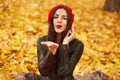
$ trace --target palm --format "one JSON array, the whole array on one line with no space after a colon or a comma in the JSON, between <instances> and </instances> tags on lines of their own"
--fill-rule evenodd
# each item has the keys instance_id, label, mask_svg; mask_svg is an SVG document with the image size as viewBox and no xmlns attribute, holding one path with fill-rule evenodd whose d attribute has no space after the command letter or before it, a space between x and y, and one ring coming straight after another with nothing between
<instances>
[{"instance_id":1,"label":"palm","mask_svg":"<svg viewBox=\"0 0 120 80\"><path fill-rule=\"evenodd\" d=\"M50 41L45 41L47 42L41 42L41 44L46 45L48 48L53 54L54 56L56 52L56 51L59 46L58 44Z\"/></svg>"}]
</instances>

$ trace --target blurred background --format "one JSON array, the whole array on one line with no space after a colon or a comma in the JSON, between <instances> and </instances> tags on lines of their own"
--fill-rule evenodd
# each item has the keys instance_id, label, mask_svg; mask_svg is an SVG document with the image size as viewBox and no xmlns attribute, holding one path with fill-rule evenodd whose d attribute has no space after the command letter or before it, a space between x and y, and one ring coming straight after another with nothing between
<instances>
[{"instance_id":1,"label":"blurred background","mask_svg":"<svg viewBox=\"0 0 120 80\"><path fill-rule=\"evenodd\" d=\"M36 43L38 38L44 35L47 35L48 24L47 19L49 9L57 4L65 4L69 6L73 9L73 13L75 14L75 20L74 24L76 31L76 37L83 42L85 46L83 54L81 58L74 71L73 75L80 74L78 75L83 75L86 73L96 71L98 70L103 72L108 75L114 78L114 80L120 80L120 14L119 9L120 7L116 9L114 6L117 5L114 1L118 1L116 0L110 0L107 2L108 0L55 0L4 0L0 0L0 80L13 80L16 75L21 72L34 72L38 74L39 74L37 67L37 58ZM116 3L120 3L120 0L119 2Z\"/></svg>"}]
</instances>

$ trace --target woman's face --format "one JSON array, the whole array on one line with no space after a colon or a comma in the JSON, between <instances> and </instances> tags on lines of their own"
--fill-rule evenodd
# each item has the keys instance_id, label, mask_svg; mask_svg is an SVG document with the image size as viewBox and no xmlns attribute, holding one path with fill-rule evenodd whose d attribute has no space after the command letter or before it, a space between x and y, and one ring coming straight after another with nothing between
<instances>
[{"instance_id":1,"label":"woman's face","mask_svg":"<svg viewBox=\"0 0 120 80\"><path fill-rule=\"evenodd\" d=\"M65 10L63 9L58 9L55 13L53 18L53 22L54 28L56 33L61 33L66 29L67 23L67 14Z\"/></svg>"}]
</instances>

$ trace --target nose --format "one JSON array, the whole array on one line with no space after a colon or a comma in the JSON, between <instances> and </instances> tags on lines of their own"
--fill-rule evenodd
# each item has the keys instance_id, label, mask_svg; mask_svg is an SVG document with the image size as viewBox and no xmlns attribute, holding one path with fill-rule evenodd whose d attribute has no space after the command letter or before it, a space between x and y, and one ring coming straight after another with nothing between
<instances>
[{"instance_id":1,"label":"nose","mask_svg":"<svg viewBox=\"0 0 120 80\"><path fill-rule=\"evenodd\" d=\"M62 18L60 16L58 19L59 24L60 23L62 22Z\"/></svg>"}]
</instances>

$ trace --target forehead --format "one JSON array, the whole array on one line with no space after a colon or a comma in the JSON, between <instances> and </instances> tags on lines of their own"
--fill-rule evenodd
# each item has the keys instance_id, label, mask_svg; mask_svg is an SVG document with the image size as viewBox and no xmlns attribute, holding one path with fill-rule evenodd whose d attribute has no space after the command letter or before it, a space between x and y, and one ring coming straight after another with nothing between
<instances>
[{"instance_id":1,"label":"forehead","mask_svg":"<svg viewBox=\"0 0 120 80\"><path fill-rule=\"evenodd\" d=\"M67 15L67 13L65 9L61 8L62 9L57 9L55 13L56 14L63 15Z\"/></svg>"}]
</instances>

